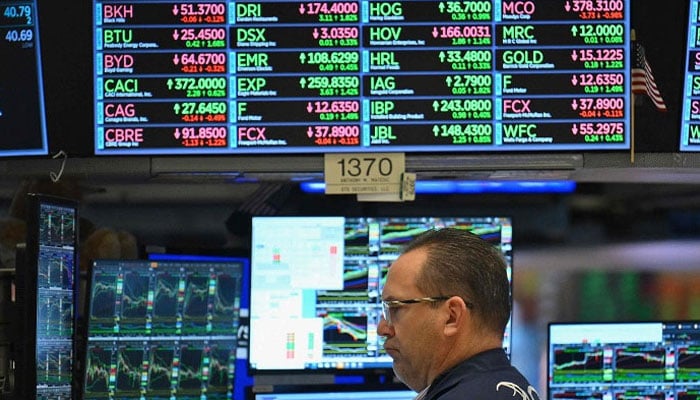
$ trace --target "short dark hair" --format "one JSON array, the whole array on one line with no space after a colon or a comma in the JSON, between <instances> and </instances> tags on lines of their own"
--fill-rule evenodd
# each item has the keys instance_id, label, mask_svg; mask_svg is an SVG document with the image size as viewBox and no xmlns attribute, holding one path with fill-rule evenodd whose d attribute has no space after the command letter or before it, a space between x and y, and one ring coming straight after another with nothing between
<instances>
[{"instance_id":1,"label":"short dark hair","mask_svg":"<svg viewBox=\"0 0 700 400\"><path fill-rule=\"evenodd\" d=\"M507 274L507 265L501 252L494 246L479 237L464 229L444 228L442 229L430 230L418 236L403 249L404 253L421 248L426 248L428 255L426 262L417 278L416 286L428 296L440 296L457 295L474 304L472 310L488 329L503 335L511 313L511 300L510 285Z\"/></svg>"}]
</instances>

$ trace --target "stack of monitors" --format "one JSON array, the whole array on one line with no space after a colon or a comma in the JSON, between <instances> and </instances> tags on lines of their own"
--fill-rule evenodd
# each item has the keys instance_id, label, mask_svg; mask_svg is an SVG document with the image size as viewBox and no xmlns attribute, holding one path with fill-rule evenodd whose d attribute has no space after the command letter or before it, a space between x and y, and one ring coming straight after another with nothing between
<instances>
[{"instance_id":1,"label":"stack of monitors","mask_svg":"<svg viewBox=\"0 0 700 400\"><path fill-rule=\"evenodd\" d=\"M487 240L503 252L508 264L507 277L511 278L512 227L510 218L496 217L458 218L405 217L399 218L290 217L252 217L252 232L250 334L250 365L252 373L294 371L344 371L359 373L391 369L392 361L383 349L383 338L376 333L380 321L381 295L389 265L398 257L403 245L419 234L432 228L453 227L470 231ZM510 351L510 323L503 342L506 352Z\"/></svg>"},{"instance_id":2,"label":"stack of monitors","mask_svg":"<svg viewBox=\"0 0 700 400\"><path fill-rule=\"evenodd\" d=\"M243 263L205 261L201 262L98 260L92 265L88 305L87 344L83 393L85 399L229 399L233 397Z\"/></svg>"},{"instance_id":3,"label":"stack of monitors","mask_svg":"<svg viewBox=\"0 0 700 400\"><path fill-rule=\"evenodd\" d=\"M21 328L16 331L19 336L15 341L15 382L13 391L17 398L58 399L72 399L77 315L77 287L78 277L76 257L78 212L77 203L70 200L30 194L28 198L27 223L27 240L24 254L18 253L16 273L17 279L16 301Z\"/></svg>"},{"instance_id":4,"label":"stack of monitors","mask_svg":"<svg viewBox=\"0 0 700 400\"><path fill-rule=\"evenodd\" d=\"M548 338L549 343L548 358L548 387L549 399L634 399L685 400L700 398L700 321L658 322L584 323L553 323L549 325Z\"/></svg>"}]
</instances>

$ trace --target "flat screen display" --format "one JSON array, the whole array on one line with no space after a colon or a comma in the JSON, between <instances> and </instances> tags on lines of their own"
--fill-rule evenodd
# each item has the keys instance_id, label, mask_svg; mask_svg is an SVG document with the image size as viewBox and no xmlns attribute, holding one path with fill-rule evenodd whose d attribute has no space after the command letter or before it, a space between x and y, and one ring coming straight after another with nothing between
<instances>
[{"instance_id":1,"label":"flat screen display","mask_svg":"<svg viewBox=\"0 0 700 400\"><path fill-rule=\"evenodd\" d=\"M96 260L90 273L89 310L87 321L87 344L83 391L83 399L124 399L163 398L172 400L187 399L229 399L233 398L243 264L238 262L190 261L140 261Z\"/></svg>"},{"instance_id":2,"label":"flat screen display","mask_svg":"<svg viewBox=\"0 0 700 400\"><path fill-rule=\"evenodd\" d=\"M0 157L39 155L48 154L41 55L39 35L39 18L36 1L26 0L1 0L0 5L0 110Z\"/></svg>"},{"instance_id":3,"label":"flat screen display","mask_svg":"<svg viewBox=\"0 0 700 400\"><path fill-rule=\"evenodd\" d=\"M17 336L15 342L15 375L13 391L16 398L57 399L70 399L73 395L76 349L78 278L77 247L78 235L78 203L71 200L35 194L27 196L27 238L25 250L18 253L16 272L17 279L16 302L19 318L18 325L19 329L13 332Z\"/></svg>"},{"instance_id":4,"label":"flat screen display","mask_svg":"<svg viewBox=\"0 0 700 400\"><path fill-rule=\"evenodd\" d=\"M689 0L689 16L687 28L687 41L686 64L685 75L683 83L682 126L680 149L682 151L700 151L700 17L699 12L700 2L697 0Z\"/></svg>"},{"instance_id":5,"label":"flat screen display","mask_svg":"<svg viewBox=\"0 0 700 400\"><path fill-rule=\"evenodd\" d=\"M250 286L249 269L250 262L248 258L234 257L225 255L195 254L167 253L150 253L147 258L152 261L178 261L182 262L199 261L232 262L241 264L243 268L241 283L240 307L238 333L238 346L236 352L234 388L233 399L242 399L245 395L245 388L253 383L253 378L248 375L248 332L249 328L248 324L250 295L249 290Z\"/></svg>"},{"instance_id":6,"label":"flat screen display","mask_svg":"<svg viewBox=\"0 0 700 400\"><path fill-rule=\"evenodd\" d=\"M630 113L630 0L426 1L345 0L341 1L144 1L94 0L95 154L261 154L351 152L460 152L628 149Z\"/></svg>"},{"instance_id":7,"label":"flat screen display","mask_svg":"<svg viewBox=\"0 0 700 400\"><path fill-rule=\"evenodd\" d=\"M308 217L253 217L252 224L250 332L250 347L249 354L251 373L270 371L346 371L358 373L391 368L393 362L383 349L383 338L376 333L381 313L381 294L389 265L398 257L403 245L419 234L431 228L453 227L469 230L485 239L502 251L507 261L509 280L512 275L512 225L509 218L490 217L476 218L438 218L422 217L382 218ZM509 322L503 345L510 354L511 326Z\"/></svg>"},{"instance_id":8,"label":"flat screen display","mask_svg":"<svg viewBox=\"0 0 700 400\"><path fill-rule=\"evenodd\" d=\"M548 329L548 399L643 399L682 400L697 399L700 393L700 321L654 321L647 322L565 323L551 323Z\"/></svg>"}]
</instances>

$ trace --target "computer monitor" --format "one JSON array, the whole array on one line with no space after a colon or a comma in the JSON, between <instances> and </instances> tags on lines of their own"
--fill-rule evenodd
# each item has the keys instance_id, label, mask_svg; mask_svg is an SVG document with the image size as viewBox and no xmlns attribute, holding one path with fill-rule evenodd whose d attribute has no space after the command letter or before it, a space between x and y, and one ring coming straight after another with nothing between
<instances>
[{"instance_id":1,"label":"computer monitor","mask_svg":"<svg viewBox=\"0 0 700 400\"><path fill-rule=\"evenodd\" d=\"M676 400L698 399L700 391L700 321L653 321L649 322L553 323L549 324L547 369L548 373L548 398L560 400L589 399L615 400L620 399L645 399Z\"/></svg>"},{"instance_id":2,"label":"computer monitor","mask_svg":"<svg viewBox=\"0 0 700 400\"><path fill-rule=\"evenodd\" d=\"M265 385L261 387L248 387L246 393L246 400L412 400L416 397L416 393L400 383L392 383L388 384L316 384L294 385Z\"/></svg>"},{"instance_id":3,"label":"computer monitor","mask_svg":"<svg viewBox=\"0 0 700 400\"><path fill-rule=\"evenodd\" d=\"M169 400L186 399L228 399L233 398L243 267L241 262L189 261L97 260L93 263L90 275L87 321L87 343L83 390L83 399L117 398L122 399L164 398Z\"/></svg>"},{"instance_id":4,"label":"computer monitor","mask_svg":"<svg viewBox=\"0 0 700 400\"><path fill-rule=\"evenodd\" d=\"M451 218L415 217L373 217L351 218L333 216L329 217L252 217L250 336L249 354L251 373L275 373L295 371L314 372L385 373L391 369L392 361L383 348L383 339L377 332L380 316L381 294L387 271L392 261L398 257L403 245L419 234L431 228L452 227L468 230L482 237L502 251L507 261L507 272L510 281L512 266L512 226L510 218L498 217ZM504 348L510 353L511 323L505 331Z\"/></svg>"},{"instance_id":5,"label":"computer monitor","mask_svg":"<svg viewBox=\"0 0 700 400\"><path fill-rule=\"evenodd\" d=\"M248 322L250 295L249 291L250 285L250 274L249 270L250 260L247 258L224 255L204 254L160 253L153 252L148 254L148 259L152 261L169 261L188 262L197 261L232 262L241 264L243 268L241 283L240 310L240 314L238 331L238 347L236 353L234 385L234 399L243 399L245 396L245 391L246 387L254 383L253 379L248 373L248 334L249 326Z\"/></svg>"},{"instance_id":6,"label":"computer monitor","mask_svg":"<svg viewBox=\"0 0 700 400\"><path fill-rule=\"evenodd\" d=\"M77 244L78 230L78 203L72 200L29 193L27 197L27 232L26 245L17 252L16 269L16 295L17 327L13 344L13 357L15 365L13 395L19 399L68 399L73 398L76 345L78 282Z\"/></svg>"}]
</instances>

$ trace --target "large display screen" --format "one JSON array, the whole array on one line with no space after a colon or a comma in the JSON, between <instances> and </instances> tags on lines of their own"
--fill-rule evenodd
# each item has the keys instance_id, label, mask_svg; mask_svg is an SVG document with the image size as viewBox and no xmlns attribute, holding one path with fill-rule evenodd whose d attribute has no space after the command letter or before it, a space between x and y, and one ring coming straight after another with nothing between
<instances>
[{"instance_id":1,"label":"large display screen","mask_svg":"<svg viewBox=\"0 0 700 400\"><path fill-rule=\"evenodd\" d=\"M274 1L135 1L95 0L95 154L204 154L405 151L424 152L629 149L630 93L630 0L424 1L368 0Z\"/></svg>"},{"instance_id":2,"label":"large display screen","mask_svg":"<svg viewBox=\"0 0 700 400\"><path fill-rule=\"evenodd\" d=\"M250 339L249 359L252 372L278 371L346 371L361 373L391 368L392 360L383 348L383 339L377 331L381 316L381 295L389 266L399 255L403 245L422 232L433 228L452 227L468 230L480 236L502 251L507 262L507 273L510 281L512 274L512 225L509 218L484 217L474 218L440 218L418 217L387 218L303 217L253 217L252 224ZM506 328L503 346L510 353L511 323Z\"/></svg>"},{"instance_id":3,"label":"large display screen","mask_svg":"<svg viewBox=\"0 0 700 400\"><path fill-rule=\"evenodd\" d=\"M686 65L683 89L682 120L680 151L700 151L700 17L699 13L700 2L697 0L690 0L687 42Z\"/></svg>"},{"instance_id":4,"label":"large display screen","mask_svg":"<svg viewBox=\"0 0 700 400\"><path fill-rule=\"evenodd\" d=\"M36 1L18 0L0 0L0 157L11 156L46 155L48 151L46 128L39 29Z\"/></svg>"},{"instance_id":5,"label":"large display screen","mask_svg":"<svg viewBox=\"0 0 700 400\"><path fill-rule=\"evenodd\" d=\"M700 394L700 361L698 355L700 348L700 321L651 321L643 322L567 323L550 323L548 334L548 399L554 399L697 399Z\"/></svg>"},{"instance_id":6,"label":"large display screen","mask_svg":"<svg viewBox=\"0 0 700 400\"><path fill-rule=\"evenodd\" d=\"M89 309L87 321L87 346L82 399L195 399L204 400L233 398L241 295L244 264L240 262L190 261L142 261L96 260L90 276Z\"/></svg>"}]
</instances>

